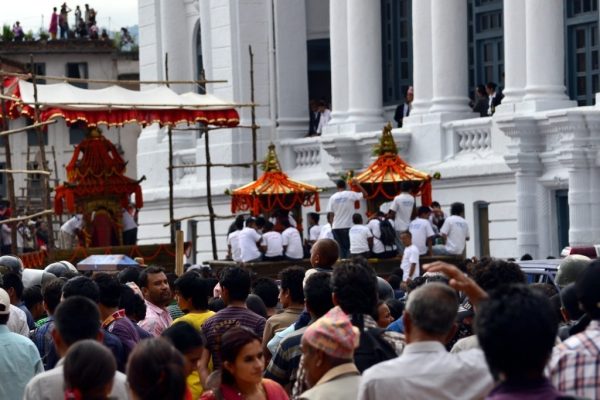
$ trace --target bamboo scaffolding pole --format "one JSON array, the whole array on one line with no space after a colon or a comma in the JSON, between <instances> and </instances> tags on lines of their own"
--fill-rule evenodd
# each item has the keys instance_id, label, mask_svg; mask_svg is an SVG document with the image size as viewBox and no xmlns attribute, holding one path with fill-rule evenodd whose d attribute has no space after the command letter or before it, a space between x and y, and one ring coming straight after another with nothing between
<instances>
[{"instance_id":1,"label":"bamboo scaffolding pole","mask_svg":"<svg viewBox=\"0 0 600 400\"><path fill-rule=\"evenodd\" d=\"M43 133L40 127L36 127L39 149L40 147L40 156L42 164L41 169L46 171L48 167L46 159L45 148L45 143ZM42 205L45 210L49 210L50 200L49 176L42 175L44 176L42 188ZM35 115L34 124L38 124L40 121L40 106L38 103L38 90L35 77L37 76L33 72L31 75L33 81L34 99L34 105ZM49 248L54 248L54 228L52 218L52 212L45 215L48 227L51 233L48 237L48 244ZM30 55L30 65L35 65L33 55Z\"/></svg>"},{"instance_id":2,"label":"bamboo scaffolding pole","mask_svg":"<svg viewBox=\"0 0 600 400\"><path fill-rule=\"evenodd\" d=\"M15 174L35 174L46 175L50 175L50 171L38 170L27 170L15 169L17 170L11 169L0 169L0 173Z\"/></svg>"},{"instance_id":3,"label":"bamboo scaffolding pole","mask_svg":"<svg viewBox=\"0 0 600 400\"><path fill-rule=\"evenodd\" d=\"M75 78L60 76L51 76L39 75L34 78L40 80L48 80L83 83L90 83L123 84L200 84L198 85L209 83L227 83L227 80L175 80L171 81L167 80L117 80L97 79ZM33 79L33 74L26 74L11 72L0 70L0 75L16 77L27 79Z\"/></svg>"},{"instance_id":4,"label":"bamboo scaffolding pole","mask_svg":"<svg viewBox=\"0 0 600 400\"><path fill-rule=\"evenodd\" d=\"M170 104L132 103L118 103L96 102L42 102L35 100L32 102L28 102L21 99L16 99L13 97L2 95L0 99L15 101L22 104L43 106L47 105L56 106L95 106L120 107L134 109L144 109L153 110L158 108L173 109L198 109L211 108L217 111L222 108L247 107L258 106L252 103L226 103L204 104L178 104L176 105Z\"/></svg>"},{"instance_id":5,"label":"bamboo scaffolding pole","mask_svg":"<svg viewBox=\"0 0 600 400\"><path fill-rule=\"evenodd\" d=\"M174 220L174 191L173 168L174 163L173 160L173 146L172 127L170 124L168 127L168 147L169 151L168 166L168 174L169 196L169 221L172 223ZM176 227L174 224L170 224L170 237L171 245L175 245L176 237ZM169 77L168 62L168 53L165 53L165 77L168 82ZM169 87L169 84L166 85Z\"/></svg>"},{"instance_id":6,"label":"bamboo scaffolding pole","mask_svg":"<svg viewBox=\"0 0 600 400\"><path fill-rule=\"evenodd\" d=\"M7 176L8 194L10 206L13 210L16 210L15 183L13 175L9 173ZM5 159L5 165L8 170L12 169L12 156L10 143L10 139L8 137L4 139ZM11 254L17 254L17 233L16 224L10 226L11 230L10 234L11 240ZM6 131L8 125L4 99L0 99L0 103L2 118L2 129ZM4 95L4 85L0 83L0 94Z\"/></svg>"},{"instance_id":7,"label":"bamboo scaffolding pole","mask_svg":"<svg viewBox=\"0 0 600 400\"><path fill-rule=\"evenodd\" d=\"M223 167L230 168L237 167L250 168L251 166L263 164L262 160L261 162L238 163L230 164L217 163L213 163L207 164L208 163L200 164L179 165L175 165L171 168L176 169L194 168L207 167Z\"/></svg>"},{"instance_id":8,"label":"bamboo scaffolding pole","mask_svg":"<svg viewBox=\"0 0 600 400\"><path fill-rule=\"evenodd\" d=\"M25 131L32 129L57 123L59 121L55 120L48 120L50 121L41 122L39 123L26 126L9 130L5 130L0 132L0 137L22 132ZM2 102L4 102L4 98L1 98Z\"/></svg>"},{"instance_id":9,"label":"bamboo scaffolding pole","mask_svg":"<svg viewBox=\"0 0 600 400\"><path fill-rule=\"evenodd\" d=\"M174 219L173 223L177 223L188 219L199 218L210 218L211 214L194 214L192 215L191 215ZM236 217L236 215L222 215L212 214L212 215L214 219L231 219ZM163 222L163 227L166 227L172 224L168 222L164 223Z\"/></svg>"},{"instance_id":10,"label":"bamboo scaffolding pole","mask_svg":"<svg viewBox=\"0 0 600 400\"><path fill-rule=\"evenodd\" d=\"M223 126L212 126L208 127L208 131L213 131L229 129L240 128L246 128L251 129L254 127L250 125L237 125L233 127ZM198 131L200 130L205 131L205 129L199 128L175 128L172 130L177 131ZM257 124L256 128L261 128Z\"/></svg>"},{"instance_id":11,"label":"bamboo scaffolding pole","mask_svg":"<svg viewBox=\"0 0 600 400\"><path fill-rule=\"evenodd\" d=\"M53 160L55 177L54 181L57 186L59 182L58 168L56 154L55 147L51 146ZM58 215L58 220L61 227L62 227L63 223L62 213Z\"/></svg>"},{"instance_id":12,"label":"bamboo scaffolding pole","mask_svg":"<svg viewBox=\"0 0 600 400\"><path fill-rule=\"evenodd\" d=\"M211 174L211 163L209 141L209 135L208 131L204 131L205 150L205 154L206 162L208 165L206 169L206 184L207 206L209 214L209 221L211 233L211 244L213 256L214 261L218 259L217 250L216 240L215 223L214 210L212 202Z\"/></svg>"},{"instance_id":13,"label":"bamboo scaffolding pole","mask_svg":"<svg viewBox=\"0 0 600 400\"><path fill-rule=\"evenodd\" d=\"M251 110L251 118L252 140L252 161L255 163L257 160L257 136L256 113L256 107L252 105ZM254 56L251 45L249 45L250 67L250 77L251 103L254 104L255 100L254 75ZM253 165L253 181L257 180L258 176L257 165Z\"/></svg>"},{"instance_id":14,"label":"bamboo scaffolding pole","mask_svg":"<svg viewBox=\"0 0 600 400\"><path fill-rule=\"evenodd\" d=\"M3 224L18 222L28 220L47 215L50 215L54 213L54 210L48 209L49 210L42 211L31 215L14 218L4 220L0 220L0 225ZM51 235L48 236L51 237Z\"/></svg>"}]
</instances>

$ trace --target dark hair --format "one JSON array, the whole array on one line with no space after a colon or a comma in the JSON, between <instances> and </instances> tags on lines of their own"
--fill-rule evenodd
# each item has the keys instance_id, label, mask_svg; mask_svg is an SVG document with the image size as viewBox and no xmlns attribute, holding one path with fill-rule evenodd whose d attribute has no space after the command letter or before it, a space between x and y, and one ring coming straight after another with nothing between
<instances>
[{"instance_id":1,"label":"dark hair","mask_svg":"<svg viewBox=\"0 0 600 400\"><path fill-rule=\"evenodd\" d=\"M227 307L226 306L226 305L222 298L212 298L209 300L208 309L211 311L215 312L215 313Z\"/></svg>"},{"instance_id":2,"label":"dark hair","mask_svg":"<svg viewBox=\"0 0 600 400\"><path fill-rule=\"evenodd\" d=\"M533 258L530 254L526 253L527 254L522 255L520 259L520 261L526 261L533 260Z\"/></svg>"},{"instance_id":3,"label":"dark hair","mask_svg":"<svg viewBox=\"0 0 600 400\"><path fill-rule=\"evenodd\" d=\"M277 306L278 301L279 289L277 283L273 279L265 277L261 277L256 280L253 284L252 293L256 295L261 298L264 304L268 308L273 308Z\"/></svg>"},{"instance_id":4,"label":"dark hair","mask_svg":"<svg viewBox=\"0 0 600 400\"><path fill-rule=\"evenodd\" d=\"M402 235L406 235L410 238L412 239L412 233L410 231L406 230L407 231L403 231L399 234L402 236Z\"/></svg>"},{"instance_id":5,"label":"dark hair","mask_svg":"<svg viewBox=\"0 0 600 400\"><path fill-rule=\"evenodd\" d=\"M333 269L333 273L331 279L332 291L336 296L339 305L346 314L371 314L377 303L377 293L378 287L376 274L370 266L351 261L342 264Z\"/></svg>"},{"instance_id":6,"label":"dark hair","mask_svg":"<svg viewBox=\"0 0 600 400\"><path fill-rule=\"evenodd\" d=\"M98 285L99 291L99 303L107 307L115 308L119 306L120 298L120 284L117 280L115 276L104 273L98 273L93 277L93 281Z\"/></svg>"},{"instance_id":7,"label":"dark hair","mask_svg":"<svg viewBox=\"0 0 600 400\"><path fill-rule=\"evenodd\" d=\"M65 283L64 279L55 278L45 283L42 287L42 291L43 300L45 303L49 313L53 313L60 302L62 293L62 289Z\"/></svg>"},{"instance_id":8,"label":"dark hair","mask_svg":"<svg viewBox=\"0 0 600 400\"><path fill-rule=\"evenodd\" d=\"M596 259L589 264L578 276L575 285L577 297L586 314L593 320L600 320L600 294L598 288L600 285L600 260Z\"/></svg>"},{"instance_id":9,"label":"dark hair","mask_svg":"<svg viewBox=\"0 0 600 400\"><path fill-rule=\"evenodd\" d=\"M345 181L341 179L340 179L336 181L336 187L340 189L346 189L347 185Z\"/></svg>"},{"instance_id":10,"label":"dark hair","mask_svg":"<svg viewBox=\"0 0 600 400\"><path fill-rule=\"evenodd\" d=\"M128 383L131 389L140 400L182 400L186 391L186 379L183 356L164 338L150 338L139 342L134 348L130 355L127 370Z\"/></svg>"},{"instance_id":11,"label":"dark hair","mask_svg":"<svg viewBox=\"0 0 600 400\"><path fill-rule=\"evenodd\" d=\"M313 252L318 252L320 259L319 267L324 268L332 268L337 261L339 257L340 249L338 243L332 239L324 238L316 241L311 250Z\"/></svg>"},{"instance_id":12,"label":"dark hair","mask_svg":"<svg viewBox=\"0 0 600 400\"><path fill-rule=\"evenodd\" d=\"M504 286L490 293L490 297L482 303L477 313L475 321L475 327L480 344L485 354L490 371L496 376L500 373L506 374L507 379L527 378L532 372L541 375L554 345L558 327L558 322L549 302L546 297L522 284L508 286Z\"/></svg>"},{"instance_id":13,"label":"dark hair","mask_svg":"<svg viewBox=\"0 0 600 400\"><path fill-rule=\"evenodd\" d=\"M63 371L64 383L67 390L78 390L81 394L81 398L87 400L104 399L105 393L103 393L107 385L113 381L116 371L116 362L114 357L109 349L95 340L87 339L74 344L69 349L65 357Z\"/></svg>"},{"instance_id":14,"label":"dark hair","mask_svg":"<svg viewBox=\"0 0 600 400\"><path fill-rule=\"evenodd\" d=\"M165 273L165 271L162 267L154 266L149 266L142 270L142 271L139 276L139 284L140 288L147 288L148 282L148 275L153 274Z\"/></svg>"},{"instance_id":15,"label":"dark hair","mask_svg":"<svg viewBox=\"0 0 600 400\"><path fill-rule=\"evenodd\" d=\"M124 309L127 317L136 322L144 319L146 314L146 304L143 298L137 294L128 286L124 284L120 284L120 299L119 308Z\"/></svg>"},{"instance_id":16,"label":"dark hair","mask_svg":"<svg viewBox=\"0 0 600 400\"><path fill-rule=\"evenodd\" d=\"M65 299L58 306L54 315L54 320L56 329L67 346L84 339L96 339L100 329L100 314L97 305L88 298L76 295Z\"/></svg>"},{"instance_id":17,"label":"dark hair","mask_svg":"<svg viewBox=\"0 0 600 400\"><path fill-rule=\"evenodd\" d=\"M238 215L229 227L227 235L235 231L243 229L244 221L244 216L242 215Z\"/></svg>"},{"instance_id":18,"label":"dark hair","mask_svg":"<svg viewBox=\"0 0 600 400\"><path fill-rule=\"evenodd\" d=\"M558 294L559 293L556 287L550 283L548 283L537 282L529 285L530 288L537 291L548 298L550 298Z\"/></svg>"},{"instance_id":19,"label":"dark hair","mask_svg":"<svg viewBox=\"0 0 600 400\"><path fill-rule=\"evenodd\" d=\"M245 303L247 308L251 311L260 316L266 319L268 318L267 309L264 303L260 297L254 294L249 294L246 299Z\"/></svg>"},{"instance_id":20,"label":"dark hair","mask_svg":"<svg viewBox=\"0 0 600 400\"><path fill-rule=\"evenodd\" d=\"M441 207L440 203L436 201L432 201L431 204L432 209L433 207L437 208L441 208Z\"/></svg>"},{"instance_id":21,"label":"dark hair","mask_svg":"<svg viewBox=\"0 0 600 400\"><path fill-rule=\"evenodd\" d=\"M352 222L355 224L362 224L363 222L362 215L359 213L354 213L352 216Z\"/></svg>"},{"instance_id":22,"label":"dark hair","mask_svg":"<svg viewBox=\"0 0 600 400\"><path fill-rule=\"evenodd\" d=\"M418 208L418 212L417 215L420 216L430 213L431 213L431 208L426 206L421 206Z\"/></svg>"},{"instance_id":23,"label":"dark hair","mask_svg":"<svg viewBox=\"0 0 600 400\"><path fill-rule=\"evenodd\" d=\"M28 288L24 290L23 294L22 299L26 307L30 310L36 305L43 302L43 298L41 288L38 284Z\"/></svg>"},{"instance_id":24,"label":"dark hair","mask_svg":"<svg viewBox=\"0 0 600 400\"><path fill-rule=\"evenodd\" d=\"M477 84L477 93L481 96L487 96L486 89L484 85L483 84L479 84L478 86Z\"/></svg>"},{"instance_id":25,"label":"dark hair","mask_svg":"<svg viewBox=\"0 0 600 400\"><path fill-rule=\"evenodd\" d=\"M274 226L270 221L266 221L263 227L263 233L265 233L273 230Z\"/></svg>"},{"instance_id":26,"label":"dark hair","mask_svg":"<svg viewBox=\"0 0 600 400\"><path fill-rule=\"evenodd\" d=\"M393 274L389 276L387 280L394 290L399 290L402 279L400 276Z\"/></svg>"},{"instance_id":27,"label":"dark hair","mask_svg":"<svg viewBox=\"0 0 600 400\"><path fill-rule=\"evenodd\" d=\"M525 275L517 264L513 262L508 262L501 260L494 259L490 260L483 260L475 266L472 271L472 277L477 284L484 290L488 292L501 286L518 283L525 283Z\"/></svg>"},{"instance_id":28,"label":"dark hair","mask_svg":"<svg viewBox=\"0 0 600 400\"><path fill-rule=\"evenodd\" d=\"M312 218L314 222L318 225L320 217L319 213L311 212L307 214L307 218L308 217Z\"/></svg>"},{"instance_id":29,"label":"dark hair","mask_svg":"<svg viewBox=\"0 0 600 400\"><path fill-rule=\"evenodd\" d=\"M176 349L184 355L194 349L205 345L202 336L198 330L188 322L182 321L174 324L162 332L161 336L170 341Z\"/></svg>"},{"instance_id":30,"label":"dark hair","mask_svg":"<svg viewBox=\"0 0 600 400\"><path fill-rule=\"evenodd\" d=\"M422 331L429 334L436 335L440 335L447 334L452 327L457 315L458 305L458 297L455 291L446 284L436 282L425 284L414 290L409 294L405 309L408 314L413 325Z\"/></svg>"},{"instance_id":31,"label":"dark hair","mask_svg":"<svg viewBox=\"0 0 600 400\"><path fill-rule=\"evenodd\" d=\"M289 292L291 299L294 303L303 303L304 301L303 282L305 274L305 269L301 267L297 266L294 266L283 269L279 274L281 282L281 290L289 290Z\"/></svg>"},{"instance_id":32,"label":"dark hair","mask_svg":"<svg viewBox=\"0 0 600 400\"><path fill-rule=\"evenodd\" d=\"M220 285L228 290L230 300L239 301L244 301L250 292L251 280L250 273L246 270L240 267L235 266L233 267L229 267L223 270L220 281Z\"/></svg>"},{"instance_id":33,"label":"dark hair","mask_svg":"<svg viewBox=\"0 0 600 400\"><path fill-rule=\"evenodd\" d=\"M307 307L315 316L320 317L327 313L332 307L333 309L331 282L331 274L327 272L317 272L312 274L308 277L304 286L304 294Z\"/></svg>"},{"instance_id":34,"label":"dark hair","mask_svg":"<svg viewBox=\"0 0 600 400\"><path fill-rule=\"evenodd\" d=\"M256 219L256 225L258 229L262 229L267 221L266 220L264 216L258 216Z\"/></svg>"},{"instance_id":35,"label":"dark hair","mask_svg":"<svg viewBox=\"0 0 600 400\"><path fill-rule=\"evenodd\" d=\"M390 299L386 301L386 304L390 310L391 314L395 321L396 320L402 316L405 307L405 303L403 301L395 299Z\"/></svg>"},{"instance_id":36,"label":"dark hair","mask_svg":"<svg viewBox=\"0 0 600 400\"><path fill-rule=\"evenodd\" d=\"M201 278L197 272L193 271L188 271L176 280L174 284L176 290L183 298L187 300L191 299L192 305L196 310L206 310L208 307L209 292L207 283Z\"/></svg>"},{"instance_id":37,"label":"dark hair","mask_svg":"<svg viewBox=\"0 0 600 400\"><path fill-rule=\"evenodd\" d=\"M62 296L64 299L68 298L72 296L82 296L87 298L97 303L99 302L100 293L98 285L91 279L85 276L78 276L68 280L64 285L62 289Z\"/></svg>"},{"instance_id":38,"label":"dark hair","mask_svg":"<svg viewBox=\"0 0 600 400\"><path fill-rule=\"evenodd\" d=\"M486 88L488 88L494 90L497 88L497 84L493 82L492 83L491 81L486 84Z\"/></svg>"},{"instance_id":39,"label":"dark hair","mask_svg":"<svg viewBox=\"0 0 600 400\"><path fill-rule=\"evenodd\" d=\"M252 217L248 217L245 221L245 227L247 227L252 224L256 224L256 219Z\"/></svg>"},{"instance_id":40,"label":"dark hair","mask_svg":"<svg viewBox=\"0 0 600 400\"><path fill-rule=\"evenodd\" d=\"M571 321L572 320L579 320L584 314L579 305L576 292L575 283L572 283L563 288L560 292L561 305L566 311Z\"/></svg>"},{"instance_id":41,"label":"dark hair","mask_svg":"<svg viewBox=\"0 0 600 400\"><path fill-rule=\"evenodd\" d=\"M244 327L239 326L237 327L232 327L223 334L221 340L221 359L223 363L226 362L234 363L239 353L244 346L255 341L261 343L261 339L252 331ZM222 383L232 386L235 384L235 377L224 367L222 368L221 377Z\"/></svg>"},{"instance_id":42,"label":"dark hair","mask_svg":"<svg viewBox=\"0 0 600 400\"><path fill-rule=\"evenodd\" d=\"M451 215L459 215L464 214L464 209L465 211L464 204L459 202L456 202L451 204L451 209L450 211Z\"/></svg>"},{"instance_id":43,"label":"dark hair","mask_svg":"<svg viewBox=\"0 0 600 400\"><path fill-rule=\"evenodd\" d=\"M4 290L8 291L8 289L13 288L15 293L16 298L20 300L22 297L24 289L24 286L20 276L16 273L12 272L9 272L2 275L3 278L2 287Z\"/></svg>"},{"instance_id":44,"label":"dark hair","mask_svg":"<svg viewBox=\"0 0 600 400\"><path fill-rule=\"evenodd\" d=\"M140 269L137 267L127 267L118 273L118 281L122 284L124 284L128 282L132 282L138 284L139 279L140 275Z\"/></svg>"},{"instance_id":45,"label":"dark hair","mask_svg":"<svg viewBox=\"0 0 600 400\"><path fill-rule=\"evenodd\" d=\"M280 224L283 225L284 228L288 228L291 227L291 224L288 216L286 214L285 216L279 219Z\"/></svg>"}]
</instances>

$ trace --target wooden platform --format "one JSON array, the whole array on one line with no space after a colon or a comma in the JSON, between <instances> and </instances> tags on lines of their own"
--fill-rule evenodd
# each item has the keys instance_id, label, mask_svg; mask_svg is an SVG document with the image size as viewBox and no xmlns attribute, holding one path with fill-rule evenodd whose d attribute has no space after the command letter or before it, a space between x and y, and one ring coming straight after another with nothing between
<instances>
[{"instance_id":1,"label":"wooden platform","mask_svg":"<svg viewBox=\"0 0 600 400\"><path fill-rule=\"evenodd\" d=\"M307 269L311 267L309 259L302 259L304 260L292 261L266 262L248 263L243 265L258 275L258 277L268 277L277 279L279 271L290 266L301 266ZM400 267L401 258L399 257L388 259L375 259L377 258L368 259L369 264L371 265L379 276L386 277L395 269ZM462 256L424 256L420 258L420 264L422 265L436 261L444 261L455 265L465 260ZM210 266L213 271L217 273L227 267L231 266L240 265L232 261L212 260L203 263Z\"/></svg>"}]
</instances>

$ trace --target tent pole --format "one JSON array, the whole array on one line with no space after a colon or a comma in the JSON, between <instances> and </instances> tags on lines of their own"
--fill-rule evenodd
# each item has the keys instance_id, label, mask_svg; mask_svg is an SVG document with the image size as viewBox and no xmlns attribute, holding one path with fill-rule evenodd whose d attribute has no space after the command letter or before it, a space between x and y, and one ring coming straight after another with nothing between
<instances>
[{"instance_id":1,"label":"tent pole","mask_svg":"<svg viewBox=\"0 0 600 400\"><path fill-rule=\"evenodd\" d=\"M34 123L40 123L40 111L38 101L38 94L33 55L31 53L30 58L31 75L34 92L35 116ZM42 166L40 167L44 171L48 171L45 149L45 143L42 129L38 126L36 129L39 148L40 148ZM50 206L50 189L49 184L50 180L48 175L43 175L42 198L43 209L48 210ZM48 229L52 234L48 235L48 248L54 248L54 231L52 215L53 214L49 213L46 216L46 220L48 225Z\"/></svg>"},{"instance_id":2,"label":"tent pole","mask_svg":"<svg viewBox=\"0 0 600 400\"><path fill-rule=\"evenodd\" d=\"M168 179L169 191L169 221L171 222L170 229L170 241L172 245L175 245L175 238L176 227L173 223L174 219L174 192L173 169L173 148L172 127L171 123L168 127L168 145L169 155L168 160L169 164L168 171L169 181ZM169 78L168 63L168 53L165 53L165 72L166 86L169 87L169 83L168 82Z\"/></svg>"},{"instance_id":3,"label":"tent pole","mask_svg":"<svg viewBox=\"0 0 600 400\"><path fill-rule=\"evenodd\" d=\"M218 259L216 242L215 221L215 217L213 205L212 201L211 180L211 164L209 144L209 133L206 128L204 132L205 148L205 155L207 167L206 168L206 188L207 204L209 216L209 220L211 232L211 242L213 257L214 261Z\"/></svg>"},{"instance_id":4,"label":"tent pole","mask_svg":"<svg viewBox=\"0 0 600 400\"><path fill-rule=\"evenodd\" d=\"M251 118L252 140L252 147L253 175L253 180L257 180L258 176L257 165L256 166L257 156L257 129L258 127L256 123L256 107L254 103L255 96L254 79L254 56L251 45L249 45L250 67L250 76L251 104Z\"/></svg>"},{"instance_id":5,"label":"tent pole","mask_svg":"<svg viewBox=\"0 0 600 400\"><path fill-rule=\"evenodd\" d=\"M14 178L12 173L7 173L8 195L11 209L16 212L16 204L15 191ZM4 141L5 157L5 169L12 170L12 158L10 142L10 138L6 137ZM11 224L11 253L17 255L17 224ZM4 99L0 99L2 118L2 130L6 131L8 128L8 123ZM0 93L4 95L4 86L2 82L0 82Z\"/></svg>"}]
</instances>

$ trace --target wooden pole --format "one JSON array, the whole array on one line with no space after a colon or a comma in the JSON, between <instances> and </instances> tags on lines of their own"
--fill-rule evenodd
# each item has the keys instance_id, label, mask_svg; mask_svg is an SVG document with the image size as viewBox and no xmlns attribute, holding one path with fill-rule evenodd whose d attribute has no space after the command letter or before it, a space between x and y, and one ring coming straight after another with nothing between
<instances>
[{"instance_id":1,"label":"wooden pole","mask_svg":"<svg viewBox=\"0 0 600 400\"><path fill-rule=\"evenodd\" d=\"M175 259L175 274L180 277L184 272L183 268L184 262L184 238L183 231L177 229L176 234Z\"/></svg>"},{"instance_id":2,"label":"wooden pole","mask_svg":"<svg viewBox=\"0 0 600 400\"><path fill-rule=\"evenodd\" d=\"M251 163L237 163L231 164L217 163L205 164L207 163L201 164L196 164L176 165L171 168L175 169L195 168L202 167L224 167L229 168L238 167L249 168L254 165L255 165L255 163L249 162ZM259 165L259 164L263 164L263 162L257 162L256 164Z\"/></svg>"},{"instance_id":3,"label":"wooden pole","mask_svg":"<svg viewBox=\"0 0 600 400\"><path fill-rule=\"evenodd\" d=\"M34 123L37 124L40 122L40 111L38 101L38 94L35 71L33 67L34 65L34 60L33 55L30 55L31 75L34 92L34 103L35 115ZM41 169L45 171L48 170L45 151L45 143L42 129L38 126L36 129L42 164ZM42 196L42 205L44 210L48 210L50 206L50 195L49 178L47 175L43 175ZM52 213L47 213L46 218L50 233L48 236L48 248L54 248L54 230L52 218Z\"/></svg>"},{"instance_id":4,"label":"wooden pole","mask_svg":"<svg viewBox=\"0 0 600 400\"><path fill-rule=\"evenodd\" d=\"M40 127L57 123L59 121L55 120L51 120L43 122L36 124L34 124L10 130L4 130L0 132L0 136L5 136L26 131ZM3 104L4 102L4 97L0 96Z\"/></svg>"},{"instance_id":5,"label":"wooden pole","mask_svg":"<svg viewBox=\"0 0 600 400\"><path fill-rule=\"evenodd\" d=\"M257 160L257 136L256 113L256 106L251 106L251 116L252 138L252 160L254 164ZM254 82L254 57L251 44L249 45L250 67L250 81L251 99L251 103L254 104L255 95ZM253 166L253 180L257 180L258 174L257 165L255 164Z\"/></svg>"},{"instance_id":6,"label":"wooden pole","mask_svg":"<svg viewBox=\"0 0 600 400\"><path fill-rule=\"evenodd\" d=\"M57 163L55 147L53 146L51 147L52 151L53 161L54 166L55 180L55 185L58 185L59 183L58 167ZM58 215L59 224L62 226L63 223L62 214Z\"/></svg>"},{"instance_id":7,"label":"wooden pole","mask_svg":"<svg viewBox=\"0 0 600 400\"><path fill-rule=\"evenodd\" d=\"M209 132L205 130L204 134L205 144L205 154L206 162L208 165L206 168L206 186L207 206L209 214L209 220L211 232L211 244L213 256L214 261L218 259L216 242L215 221L214 210L212 201L211 178L211 166L210 168L211 161L209 143Z\"/></svg>"},{"instance_id":8,"label":"wooden pole","mask_svg":"<svg viewBox=\"0 0 600 400\"><path fill-rule=\"evenodd\" d=\"M173 167L173 148L172 127L170 124L168 127L168 149L169 153L168 158L168 162L169 166L168 171L169 199L169 221L171 222L170 229L170 240L172 245L174 245L176 240L175 234L176 226L172 223L174 220L174 190ZM168 52L165 55L165 76L167 83L169 78L168 63ZM169 86L168 82L166 86Z\"/></svg>"},{"instance_id":9,"label":"wooden pole","mask_svg":"<svg viewBox=\"0 0 600 400\"><path fill-rule=\"evenodd\" d=\"M34 170L22 170L18 169L16 170L5 168L7 169L0 169L0 173L15 174L33 174L46 175L50 175L50 172L46 171Z\"/></svg>"},{"instance_id":10,"label":"wooden pole","mask_svg":"<svg viewBox=\"0 0 600 400\"><path fill-rule=\"evenodd\" d=\"M188 219L197 218L210 218L211 214L192 214L194 215L185 216L183 217L177 218L172 222L177 223ZM230 215L218 215L212 214L215 219L232 219L238 216L234 214ZM167 222L163 224L164 228L172 224L171 223Z\"/></svg>"},{"instance_id":11,"label":"wooden pole","mask_svg":"<svg viewBox=\"0 0 600 400\"><path fill-rule=\"evenodd\" d=\"M16 211L16 202L15 193L14 178L12 173L7 173L8 194L10 205L14 213ZM4 141L5 157L5 165L7 170L12 170L12 158L10 142L10 138L6 137ZM17 227L15 223L10 226L11 230L11 253L17 255ZM0 99L0 104L2 116L2 130L6 131L8 127L8 117L5 108L5 103L4 99ZM4 95L4 86L2 82L0 82L0 93Z\"/></svg>"},{"instance_id":12,"label":"wooden pole","mask_svg":"<svg viewBox=\"0 0 600 400\"><path fill-rule=\"evenodd\" d=\"M0 225L3 224L18 222L28 220L42 216L46 215L50 215L54 213L54 210L50 209L48 210L42 211L34 214L21 217L18 217L4 220L0 220Z\"/></svg>"}]
</instances>

